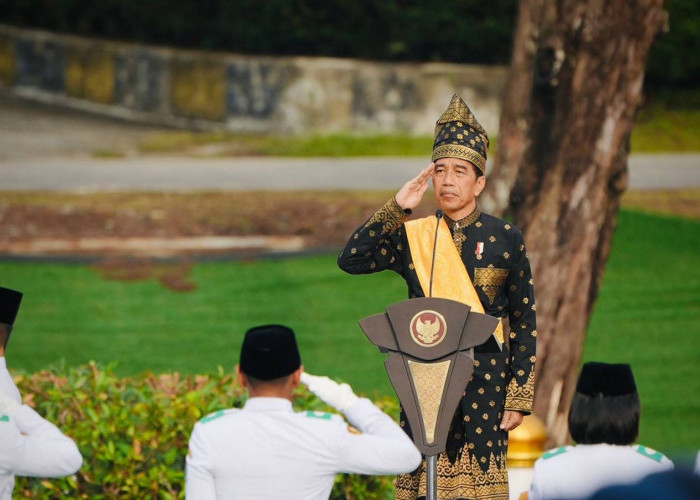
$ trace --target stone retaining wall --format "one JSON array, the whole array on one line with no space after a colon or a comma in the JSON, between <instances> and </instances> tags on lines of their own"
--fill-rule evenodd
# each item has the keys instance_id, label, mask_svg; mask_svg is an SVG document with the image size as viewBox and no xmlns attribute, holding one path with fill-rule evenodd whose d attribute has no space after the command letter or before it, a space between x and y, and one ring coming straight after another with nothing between
<instances>
[{"instance_id":1,"label":"stone retaining wall","mask_svg":"<svg viewBox=\"0 0 700 500\"><path fill-rule=\"evenodd\" d=\"M430 63L398 64L345 59L302 57L267 57L173 49L91 39L0 25L0 85L21 96L113 116L155 124L201 129L223 129L240 132L291 133L369 132L431 134L436 120L455 92L459 92L491 135L497 134L500 98L506 79L506 67Z\"/></svg>"}]
</instances>

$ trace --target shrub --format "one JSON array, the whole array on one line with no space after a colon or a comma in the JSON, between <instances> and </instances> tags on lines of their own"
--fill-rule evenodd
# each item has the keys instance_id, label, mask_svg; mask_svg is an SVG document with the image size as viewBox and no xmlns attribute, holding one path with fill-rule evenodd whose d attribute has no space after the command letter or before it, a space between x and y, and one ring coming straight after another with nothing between
<instances>
[{"instance_id":1,"label":"shrub","mask_svg":"<svg viewBox=\"0 0 700 500\"><path fill-rule=\"evenodd\" d=\"M116 498L163 499L184 498L185 460L190 433L195 422L207 414L222 408L241 407L246 399L246 392L237 383L234 376L220 368L216 373L207 375L182 376L178 373L157 374L147 373L131 378L119 378L113 372L115 365L102 366L91 364L70 368L61 367L15 378L26 402L76 441L84 458L83 466L76 475L58 479L16 478L15 497L39 499L59 498L106 499ZM393 494L393 478L352 475L338 475L331 499L391 498ZM328 410L325 404L303 388L299 388L295 396L294 406L299 409ZM398 403L391 398L384 398L376 404L397 419Z\"/></svg>"}]
</instances>

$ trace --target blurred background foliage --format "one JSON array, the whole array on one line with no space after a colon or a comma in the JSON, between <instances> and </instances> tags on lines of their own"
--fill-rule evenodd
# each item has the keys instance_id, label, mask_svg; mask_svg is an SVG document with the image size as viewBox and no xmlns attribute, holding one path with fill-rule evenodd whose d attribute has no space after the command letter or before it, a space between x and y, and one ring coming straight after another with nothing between
<instances>
[{"instance_id":1,"label":"blurred background foliage","mask_svg":"<svg viewBox=\"0 0 700 500\"><path fill-rule=\"evenodd\" d=\"M379 2L359 2L347 0L227 0L170 0L165 9L161 0L0 0L0 19L12 25L86 36L195 49L274 56L295 55L340 57L388 61L399 61L501 64L509 64L517 12L517 0L457 0L436 5L432 2L413 0L390 0ZM650 94L663 100L672 106L700 108L700 92L685 92L696 89L700 76L700 3L695 0L668 0L664 3L669 14L669 31L656 40L649 59L646 85Z\"/></svg>"}]
</instances>

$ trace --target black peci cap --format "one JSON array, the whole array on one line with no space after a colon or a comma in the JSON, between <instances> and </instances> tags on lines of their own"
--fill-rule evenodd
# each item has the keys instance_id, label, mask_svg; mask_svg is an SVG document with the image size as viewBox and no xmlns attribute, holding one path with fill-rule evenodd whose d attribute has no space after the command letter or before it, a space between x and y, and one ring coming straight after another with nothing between
<instances>
[{"instance_id":1,"label":"black peci cap","mask_svg":"<svg viewBox=\"0 0 700 500\"><path fill-rule=\"evenodd\" d=\"M246 333L243 342L240 355L240 370L245 374L261 380L271 380L289 375L298 369L301 364L300 355L293 330L285 326L279 325L264 325L249 329Z\"/></svg>"},{"instance_id":2,"label":"black peci cap","mask_svg":"<svg viewBox=\"0 0 700 500\"><path fill-rule=\"evenodd\" d=\"M22 293L8 288L0 287L0 323L10 324L10 325L14 324L23 296Z\"/></svg>"},{"instance_id":3,"label":"black peci cap","mask_svg":"<svg viewBox=\"0 0 700 500\"><path fill-rule=\"evenodd\" d=\"M610 364L598 362L588 362L583 365L576 389L576 392L580 393L586 396L593 397L600 395L604 397L629 395L637 392L635 381L630 365L626 364Z\"/></svg>"}]
</instances>

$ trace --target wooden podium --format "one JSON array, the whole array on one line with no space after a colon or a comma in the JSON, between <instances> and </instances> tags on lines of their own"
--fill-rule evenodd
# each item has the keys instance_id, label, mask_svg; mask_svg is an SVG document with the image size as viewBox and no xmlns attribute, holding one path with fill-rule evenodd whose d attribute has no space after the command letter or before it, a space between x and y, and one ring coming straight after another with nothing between
<instances>
[{"instance_id":1,"label":"wooden podium","mask_svg":"<svg viewBox=\"0 0 700 500\"><path fill-rule=\"evenodd\" d=\"M487 341L494 331L499 320L489 315L471 311L470 307L460 302L441 298L414 298L388 306L386 313L370 316L359 322L364 334L383 352L388 353L385 365L390 380L405 412L411 428L415 445L427 459L427 500L437 499L436 470L437 456L445 450L450 423L474 369L473 348Z\"/></svg>"}]
</instances>

